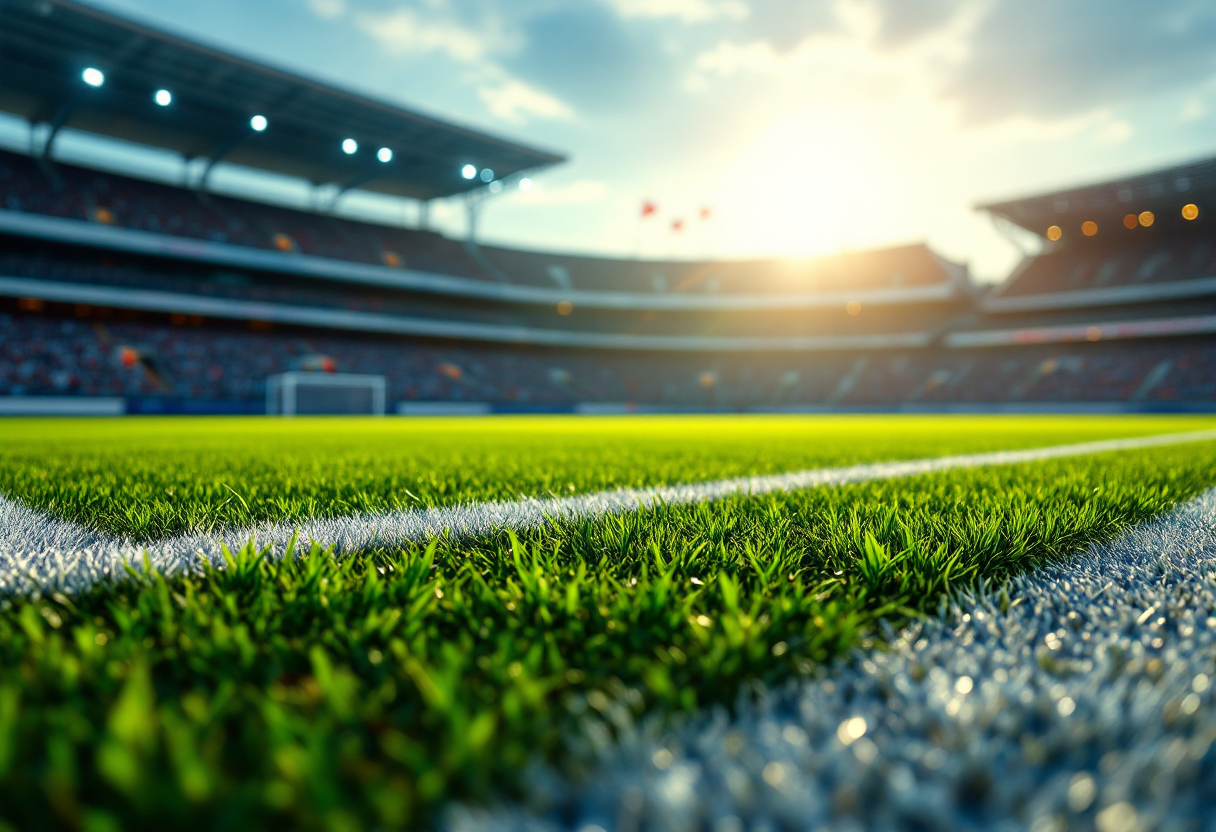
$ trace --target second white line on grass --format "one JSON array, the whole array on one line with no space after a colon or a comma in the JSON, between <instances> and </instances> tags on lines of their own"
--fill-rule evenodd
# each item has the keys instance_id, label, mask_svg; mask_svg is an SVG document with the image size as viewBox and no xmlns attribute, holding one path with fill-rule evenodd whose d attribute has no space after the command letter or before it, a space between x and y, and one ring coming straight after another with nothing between
<instances>
[{"instance_id":1,"label":"second white line on grass","mask_svg":"<svg viewBox=\"0 0 1216 832\"><path fill-rule=\"evenodd\" d=\"M168 573L197 567L202 557L221 564L223 546L237 550L252 539L281 553L294 534L303 542L314 541L346 553L425 540L445 532L462 536L480 536L506 529L521 531L550 523L589 519L643 509L662 503L676 505L716 500L735 495L751 496L904 477L965 468L1006 465L1107 452L1216 440L1216 429L1089 442L1012 451L965 454L914 460L892 461L671 486L606 491L563 498L531 499L304 520L299 522L268 522L212 534L192 534L141 544L95 532L0 497L0 594L38 587L81 589L120 571L125 560L139 565L146 555L153 567Z\"/></svg>"}]
</instances>

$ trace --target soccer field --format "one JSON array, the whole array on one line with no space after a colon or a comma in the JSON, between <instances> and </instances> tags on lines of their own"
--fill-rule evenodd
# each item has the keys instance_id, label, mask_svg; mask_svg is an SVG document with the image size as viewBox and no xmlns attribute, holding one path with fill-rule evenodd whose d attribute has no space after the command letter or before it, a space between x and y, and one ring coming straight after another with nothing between
<instances>
[{"instance_id":1,"label":"soccer field","mask_svg":"<svg viewBox=\"0 0 1216 832\"><path fill-rule=\"evenodd\" d=\"M755 693L832 675L850 655L890 651L903 630L971 592L997 592L999 614L1018 608L1017 591L1001 582L1040 568L1067 569L1076 555L1203 494L1216 480L1216 419L1195 417L660 417L597 418L0 421L0 807L0 828L388 829L443 825L451 804L489 805L537 795L536 771L560 772L572 789L600 778L595 761L639 724L673 726ZM145 551L131 566L69 573L70 562ZM234 552L184 558L180 553L206 539L232 542ZM342 529L342 540L304 533L291 549L282 536L298 529ZM786 775L764 766L761 784L779 797ZM670 777L672 759L647 751L652 775ZM572 797L553 823L584 826ZM684 828L710 828L715 818L693 814ZM1110 809L1100 798L1077 810L1093 814ZM840 747L859 739L841 722ZM763 815L763 792L746 804ZM156 560L171 541L176 560Z\"/></svg>"}]
</instances>

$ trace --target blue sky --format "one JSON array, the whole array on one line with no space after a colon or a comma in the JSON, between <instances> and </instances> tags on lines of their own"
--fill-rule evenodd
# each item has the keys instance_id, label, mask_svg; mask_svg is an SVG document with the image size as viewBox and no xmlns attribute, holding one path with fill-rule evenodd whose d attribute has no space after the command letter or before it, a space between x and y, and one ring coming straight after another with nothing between
<instances>
[{"instance_id":1,"label":"blue sky","mask_svg":"<svg viewBox=\"0 0 1216 832\"><path fill-rule=\"evenodd\" d=\"M1017 254L972 207L975 203L1216 153L1216 3L1207 0L597 0L92 0L242 53L457 121L570 154L570 163L541 175L534 191L505 193L488 204L482 219L482 238L514 244L569 250L686 257L797 256L922 240L989 279L1005 274ZM464 223L459 204L436 208L436 221L457 234ZM661 215L641 223L638 208L647 198L658 203ZM689 220L684 234L669 231L675 217ZM714 208L710 221L696 218L701 205Z\"/></svg>"}]
</instances>

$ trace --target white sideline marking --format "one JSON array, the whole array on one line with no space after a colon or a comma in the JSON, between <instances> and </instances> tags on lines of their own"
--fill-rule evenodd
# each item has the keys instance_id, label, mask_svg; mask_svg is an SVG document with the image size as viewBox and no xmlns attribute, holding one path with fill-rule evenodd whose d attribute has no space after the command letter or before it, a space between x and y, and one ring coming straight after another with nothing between
<instances>
[{"instance_id":1,"label":"white sideline marking","mask_svg":"<svg viewBox=\"0 0 1216 832\"><path fill-rule=\"evenodd\" d=\"M529 499L308 520L296 523L268 522L213 534L193 534L142 544L96 532L37 511L0 496L0 594L37 586L80 589L121 570L124 560L139 564L145 559L165 573L198 567L201 557L222 564L222 546L237 550L252 539L281 553L292 536L333 546L337 552L352 552L378 546L389 547L424 540L447 531L460 536L481 536L505 529L525 530L553 522L580 520L648 508L660 503L677 505L715 500L738 494L749 496L904 477L963 468L1004 465L1107 452L1216 440L1216 429L1009 451L956 455L916 460L892 461L663 487L614 490L563 498Z\"/></svg>"},{"instance_id":2,"label":"white sideline marking","mask_svg":"<svg viewBox=\"0 0 1216 832\"><path fill-rule=\"evenodd\" d=\"M708 707L673 724L657 713L638 721L624 702L586 724L569 746L587 767L577 780L545 763L529 767L520 801L485 808L449 807L444 832L560 832L579 829L709 829L717 818L735 816L737 829L933 829L942 832L1000 832L1012 829L1056 828L1057 817L1081 818L1075 785L1082 782L1100 830L1213 829L1211 795L1216 792L1211 749L1216 723L1210 679L1216 646L1216 488L1164 515L1129 527L1115 539L1011 580L965 591L934 615L887 633L886 649L857 649L809 678L794 679L753 699L751 686L732 712ZM1099 820L1120 800L1132 819L1122 827ZM840 801L840 784L856 784L861 799ZM862 740L842 731L856 720L864 727ZM661 771L655 764L658 751L668 758Z\"/></svg>"}]
</instances>

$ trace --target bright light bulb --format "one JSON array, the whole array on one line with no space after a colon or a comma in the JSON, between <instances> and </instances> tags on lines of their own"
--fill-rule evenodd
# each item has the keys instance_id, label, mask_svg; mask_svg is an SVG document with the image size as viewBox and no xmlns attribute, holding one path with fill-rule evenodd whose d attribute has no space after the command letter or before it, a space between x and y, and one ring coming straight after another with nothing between
<instances>
[{"instance_id":1,"label":"bright light bulb","mask_svg":"<svg viewBox=\"0 0 1216 832\"><path fill-rule=\"evenodd\" d=\"M471 164L467 164L461 169L461 173L464 179L471 180L477 176L477 168Z\"/></svg>"},{"instance_id":2,"label":"bright light bulb","mask_svg":"<svg viewBox=\"0 0 1216 832\"><path fill-rule=\"evenodd\" d=\"M170 105L173 97L170 91L163 89L159 89L154 95L154 100L156 104L162 107L166 107Z\"/></svg>"},{"instance_id":3,"label":"bright light bulb","mask_svg":"<svg viewBox=\"0 0 1216 832\"><path fill-rule=\"evenodd\" d=\"M533 183L530 178L522 178L519 183L519 189L526 192L531 190Z\"/></svg>"},{"instance_id":4,"label":"bright light bulb","mask_svg":"<svg viewBox=\"0 0 1216 832\"><path fill-rule=\"evenodd\" d=\"M358 145L357 141L351 138L348 138L343 141L341 146L344 153L348 155L352 155L356 153L358 149Z\"/></svg>"},{"instance_id":5,"label":"bright light bulb","mask_svg":"<svg viewBox=\"0 0 1216 832\"><path fill-rule=\"evenodd\" d=\"M266 117L260 114L252 117L250 121L250 125L253 130L257 132L262 132L266 130L268 126L268 121Z\"/></svg>"},{"instance_id":6,"label":"bright light bulb","mask_svg":"<svg viewBox=\"0 0 1216 832\"><path fill-rule=\"evenodd\" d=\"M101 87L105 82L105 74L100 70L93 67L88 67L82 73L82 79L88 85L95 88Z\"/></svg>"},{"instance_id":7,"label":"bright light bulb","mask_svg":"<svg viewBox=\"0 0 1216 832\"><path fill-rule=\"evenodd\" d=\"M483 182L490 182L494 180L495 176L493 169L486 169L481 170L480 177Z\"/></svg>"},{"instance_id":8,"label":"bright light bulb","mask_svg":"<svg viewBox=\"0 0 1216 832\"><path fill-rule=\"evenodd\" d=\"M394 155L392 149L385 147L381 147L376 154L378 160L382 163L388 163L392 161Z\"/></svg>"}]
</instances>

